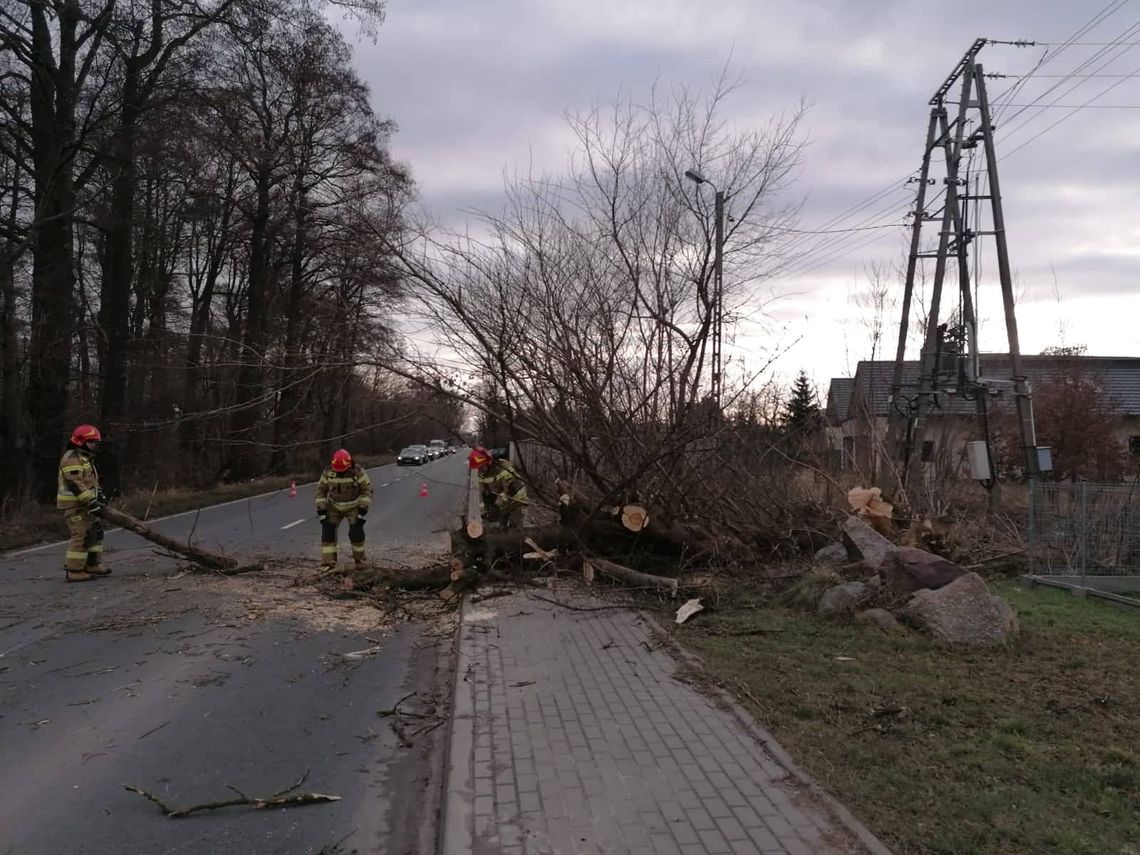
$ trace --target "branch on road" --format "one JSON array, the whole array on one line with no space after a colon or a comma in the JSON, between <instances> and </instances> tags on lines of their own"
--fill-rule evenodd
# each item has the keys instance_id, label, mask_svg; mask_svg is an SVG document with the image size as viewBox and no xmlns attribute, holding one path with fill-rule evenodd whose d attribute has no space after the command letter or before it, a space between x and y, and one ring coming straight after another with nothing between
<instances>
[{"instance_id":1,"label":"branch on road","mask_svg":"<svg viewBox=\"0 0 1140 855\"><path fill-rule=\"evenodd\" d=\"M104 507L97 513L104 519L136 534L164 548L184 556L196 564L224 573L232 573L239 570L238 563L235 559L177 541L158 532L132 516L114 508Z\"/></svg>"},{"instance_id":2,"label":"branch on road","mask_svg":"<svg viewBox=\"0 0 1140 855\"><path fill-rule=\"evenodd\" d=\"M338 795L304 792L294 793L307 779L309 772L307 771L291 786L268 797L249 797L227 783L226 787L238 795L234 798L180 807L171 806L155 795L140 788L124 784L124 789L142 796L152 802L169 818L182 818L198 812L238 806L247 806L254 809L301 806L305 805L338 801L342 798Z\"/></svg>"}]
</instances>

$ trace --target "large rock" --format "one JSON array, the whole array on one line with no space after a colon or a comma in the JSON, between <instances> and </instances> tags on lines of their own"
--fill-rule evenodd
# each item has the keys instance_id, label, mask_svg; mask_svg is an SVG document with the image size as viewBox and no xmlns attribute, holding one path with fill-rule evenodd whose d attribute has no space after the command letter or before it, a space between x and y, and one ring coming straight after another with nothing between
<instances>
[{"instance_id":1,"label":"large rock","mask_svg":"<svg viewBox=\"0 0 1140 855\"><path fill-rule=\"evenodd\" d=\"M876 567L889 554L898 548L889 540L877 532L862 518L855 516L849 516L844 525L844 542L850 550L854 550L858 557L869 567Z\"/></svg>"},{"instance_id":2,"label":"large rock","mask_svg":"<svg viewBox=\"0 0 1140 855\"><path fill-rule=\"evenodd\" d=\"M817 563L832 564L846 564L849 560L848 551L846 547L843 543L833 543L824 547L816 552L814 558Z\"/></svg>"},{"instance_id":3,"label":"large rock","mask_svg":"<svg viewBox=\"0 0 1140 855\"><path fill-rule=\"evenodd\" d=\"M900 547L888 554L881 563L879 571L885 585L892 593L906 595L923 589L936 590L942 588L967 573L965 569L944 558L914 547Z\"/></svg>"},{"instance_id":4,"label":"large rock","mask_svg":"<svg viewBox=\"0 0 1140 855\"><path fill-rule=\"evenodd\" d=\"M886 634L895 635L907 635L907 630L892 613L882 608L873 608L856 613L854 619L858 623L876 627Z\"/></svg>"},{"instance_id":5,"label":"large rock","mask_svg":"<svg viewBox=\"0 0 1140 855\"><path fill-rule=\"evenodd\" d=\"M1007 643L1019 634L1019 622L1013 608L999 597L991 595L985 582L975 573L971 572L961 576L938 590L919 590L901 610L902 617L914 626L928 631L936 638L950 643L976 645L997 645Z\"/></svg>"},{"instance_id":6,"label":"large rock","mask_svg":"<svg viewBox=\"0 0 1140 855\"><path fill-rule=\"evenodd\" d=\"M877 592L874 588L862 582L850 582L832 587L825 591L818 603L817 609L820 614L832 616L849 615L855 611L861 606L873 599Z\"/></svg>"}]
</instances>

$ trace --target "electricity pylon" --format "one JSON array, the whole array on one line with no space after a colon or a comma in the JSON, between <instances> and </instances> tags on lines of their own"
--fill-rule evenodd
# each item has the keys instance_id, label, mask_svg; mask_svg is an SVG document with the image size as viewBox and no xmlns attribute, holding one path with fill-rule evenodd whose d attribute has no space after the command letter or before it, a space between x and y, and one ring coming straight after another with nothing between
<instances>
[{"instance_id":1,"label":"electricity pylon","mask_svg":"<svg viewBox=\"0 0 1140 855\"><path fill-rule=\"evenodd\" d=\"M922 502L922 467L913 460L916 446L921 447L926 416L938 403L938 393L947 391L975 400L988 449L987 398L1002 385L1013 386L1027 475L1031 480L1040 473L1030 389L1022 364L994 138L994 128L983 69L976 56L989 40L977 39L929 101L931 111L917 189L897 351L892 380L888 446L901 464L901 478L913 506ZM980 377L977 321L968 265L970 244L983 235L993 238L1002 296L1012 376L1006 382ZM916 273L922 259L936 260L917 389L907 396L903 390L903 368ZM942 323L940 311L945 281L951 260L956 263L960 308L958 324ZM980 147L988 180L988 193L972 193L962 173L963 154ZM932 215L926 212L928 188L934 185L932 159L937 150L942 152L944 195L941 211ZM977 205L989 202L992 231L974 231L969 226L966 208L971 202ZM923 249L923 227L927 222L940 222L936 250ZM988 486L992 488L994 468L991 456ZM957 102L947 99L956 90ZM955 107L952 119L947 104Z\"/></svg>"}]
</instances>

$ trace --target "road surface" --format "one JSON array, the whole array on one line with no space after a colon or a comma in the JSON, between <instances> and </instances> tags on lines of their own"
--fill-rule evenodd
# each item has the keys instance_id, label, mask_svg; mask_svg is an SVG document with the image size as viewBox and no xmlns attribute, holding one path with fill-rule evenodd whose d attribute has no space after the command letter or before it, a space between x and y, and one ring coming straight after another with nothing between
<instances>
[{"instance_id":1,"label":"road surface","mask_svg":"<svg viewBox=\"0 0 1140 855\"><path fill-rule=\"evenodd\" d=\"M158 853L418 853L431 851L438 805L444 726L401 745L379 710L414 692L404 709L447 696L452 637L445 622L385 625L379 611L363 604L328 600L313 589L293 584L300 571L315 572L320 555L311 484L292 499L285 491L173 517L155 524L165 534L240 556L273 558L272 571L227 579L189 572L136 536L118 531L107 535L108 578L80 584L63 584L62 544L13 554L0 560L0 855L154 855ZM376 492L367 527L369 557L414 562L447 551L447 531L456 524L467 481L463 458L457 454L420 467L383 466L370 471ZM308 772L301 790L342 796L339 802L277 810L230 808L173 820L122 785L141 787L178 806L230 798L229 785L254 798L282 791ZM375 652L347 661L342 654L374 648ZM341 563L350 557L343 539Z\"/></svg>"}]
</instances>

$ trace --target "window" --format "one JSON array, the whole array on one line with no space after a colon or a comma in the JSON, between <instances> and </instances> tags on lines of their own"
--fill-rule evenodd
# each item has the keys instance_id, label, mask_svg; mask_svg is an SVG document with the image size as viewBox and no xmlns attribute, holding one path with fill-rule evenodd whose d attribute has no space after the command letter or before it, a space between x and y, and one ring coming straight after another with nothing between
<instances>
[{"instance_id":1,"label":"window","mask_svg":"<svg viewBox=\"0 0 1140 855\"><path fill-rule=\"evenodd\" d=\"M926 440L922 442L921 455L921 461L925 463L933 462L934 456L934 441L930 440Z\"/></svg>"}]
</instances>

